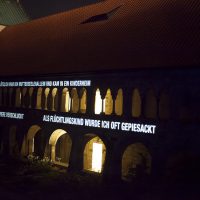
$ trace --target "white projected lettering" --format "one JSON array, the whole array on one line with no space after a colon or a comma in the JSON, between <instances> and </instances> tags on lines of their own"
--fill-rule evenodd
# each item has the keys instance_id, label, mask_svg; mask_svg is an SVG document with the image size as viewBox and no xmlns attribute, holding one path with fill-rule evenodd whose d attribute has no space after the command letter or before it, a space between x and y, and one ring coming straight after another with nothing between
<instances>
[{"instance_id":1,"label":"white projected lettering","mask_svg":"<svg viewBox=\"0 0 200 200\"><path fill-rule=\"evenodd\" d=\"M123 131L128 132L142 133L149 134L155 134L156 130L156 125L152 125L139 123L131 123L125 122L109 121L93 119L88 119L71 117L67 117L55 115L43 115L42 121L46 122L57 123L67 124L72 125L90 127L97 128L101 128L106 129ZM22 113L6 112L0 111L0 118L20 119L24 119L24 114Z\"/></svg>"},{"instance_id":2,"label":"white projected lettering","mask_svg":"<svg viewBox=\"0 0 200 200\"><path fill-rule=\"evenodd\" d=\"M150 134L155 134L156 129L156 125L143 124L137 123L132 123L122 122L110 121L91 119L77 118L60 116L54 115L43 115L43 121L46 122L60 123L74 125L89 127L99 128L115 130L130 132Z\"/></svg>"},{"instance_id":3,"label":"white projected lettering","mask_svg":"<svg viewBox=\"0 0 200 200\"><path fill-rule=\"evenodd\" d=\"M73 80L69 81L63 80L65 81L29 81L11 82L7 82L1 81L0 83L0 87L70 87L68 86L75 87L86 87L91 86L91 80Z\"/></svg>"},{"instance_id":4,"label":"white projected lettering","mask_svg":"<svg viewBox=\"0 0 200 200\"><path fill-rule=\"evenodd\" d=\"M0 112L0 118L4 118L19 119L24 119L24 114L20 113L5 112Z\"/></svg>"}]
</instances>

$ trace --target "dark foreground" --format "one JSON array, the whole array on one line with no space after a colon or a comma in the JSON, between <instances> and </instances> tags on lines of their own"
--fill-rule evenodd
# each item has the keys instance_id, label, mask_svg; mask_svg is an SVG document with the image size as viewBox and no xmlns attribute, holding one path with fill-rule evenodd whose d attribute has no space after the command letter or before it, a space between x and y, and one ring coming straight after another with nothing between
<instances>
[{"instance_id":1,"label":"dark foreground","mask_svg":"<svg viewBox=\"0 0 200 200\"><path fill-rule=\"evenodd\" d=\"M152 200L191 200L200 199L200 182L186 182L160 181L150 180L136 181L132 183L121 182L103 181L101 177L97 175L84 173L75 174L53 168L45 164L31 163L26 160L22 161L20 160L0 158L0 200L8 200L6 199L14 200L18 199L23 200L38 199L36 200L44 199L48 200L55 199L67 199L65 200L76 199L88 200L91 199L109 199L107 200L116 199Z\"/></svg>"}]
</instances>

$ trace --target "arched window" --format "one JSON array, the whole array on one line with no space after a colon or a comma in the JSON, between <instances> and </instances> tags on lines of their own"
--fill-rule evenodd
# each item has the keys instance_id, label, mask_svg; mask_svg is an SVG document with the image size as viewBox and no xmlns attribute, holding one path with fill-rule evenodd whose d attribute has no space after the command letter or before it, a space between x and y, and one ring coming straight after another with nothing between
<instances>
[{"instance_id":1,"label":"arched window","mask_svg":"<svg viewBox=\"0 0 200 200\"><path fill-rule=\"evenodd\" d=\"M13 106L13 88L9 88L9 106Z\"/></svg>"},{"instance_id":2,"label":"arched window","mask_svg":"<svg viewBox=\"0 0 200 200\"><path fill-rule=\"evenodd\" d=\"M51 107L52 111L56 111L57 109L57 97L56 99L57 95L57 88L54 88L52 91L52 103Z\"/></svg>"},{"instance_id":3,"label":"arched window","mask_svg":"<svg viewBox=\"0 0 200 200\"><path fill-rule=\"evenodd\" d=\"M142 103L140 94L138 89L137 88L133 90L132 97L132 116L135 117L140 117L141 115L141 105Z\"/></svg>"},{"instance_id":4,"label":"arched window","mask_svg":"<svg viewBox=\"0 0 200 200\"><path fill-rule=\"evenodd\" d=\"M84 87L81 91L80 107L80 112L82 113L86 113L87 99L87 91Z\"/></svg>"},{"instance_id":5,"label":"arched window","mask_svg":"<svg viewBox=\"0 0 200 200\"><path fill-rule=\"evenodd\" d=\"M72 103L71 107L72 105L71 109L72 113L77 113L79 110L79 99L78 95L77 90L76 88L73 88L71 92L71 101Z\"/></svg>"},{"instance_id":6,"label":"arched window","mask_svg":"<svg viewBox=\"0 0 200 200\"><path fill-rule=\"evenodd\" d=\"M44 92L45 97L44 108L46 110L48 110L48 98L50 90L50 88L46 88Z\"/></svg>"},{"instance_id":7,"label":"arched window","mask_svg":"<svg viewBox=\"0 0 200 200\"><path fill-rule=\"evenodd\" d=\"M159 115L160 119L164 119L163 120L169 119L170 115L170 102L169 97L166 93L162 92L160 96L159 107Z\"/></svg>"},{"instance_id":8,"label":"arched window","mask_svg":"<svg viewBox=\"0 0 200 200\"><path fill-rule=\"evenodd\" d=\"M15 104L16 107L20 107L21 105L21 99L22 97L20 88L17 88L16 91Z\"/></svg>"},{"instance_id":9,"label":"arched window","mask_svg":"<svg viewBox=\"0 0 200 200\"><path fill-rule=\"evenodd\" d=\"M41 109L42 107L42 103L41 105L42 99L42 90L44 90L40 87L39 89L38 87L37 96L36 105L36 109Z\"/></svg>"},{"instance_id":10,"label":"arched window","mask_svg":"<svg viewBox=\"0 0 200 200\"><path fill-rule=\"evenodd\" d=\"M115 102L115 114L120 116L121 115L123 114L123 90L121 89L119 89L117 95Z\"/></svg>"},{"instance_id":11,"label":"arched window","mask_svg":"<svg viewBox=\"0 0 200 200\"><path fill-rule=\"evenodd\" d=\"M148 90L146 95L145 104L145 117L152 119L155 119L157 116L157 100L155 94L153 90Z\"/></svg>"},{"instance_id":12,"label":"arched window","mask_svg":"<svg viewBox=\"0 0 200 200\"><path fill-rule=\"evenodd\" d=\"M8 88L4 88L3 91L3 105L6 106L9 104L8 99Z\"/></svg>"},{"instance_id":13,"label":"arched window","mask_svg":"<svg viewBox=\"0 0 200 200\"><path fill-rule=\"evenodd\" d=\"M113 111L113 101L111 91L112 90L108 89L105 97L103 101L103 111L105 114L106 115L111 115Z\"/></svg>"},{"instance_id":14,"label":"arched window","mask_svg":"<svg viewBox=\"0 0 200 200\"><path fill-rule=\"evenodd\" d=\"M64 88L62 92L61 108L61 112L69 112L70 110L71 104L71 100L68 88Z\"/></svg>"},{"instance_id":15,"label":"arched window","mask_svg":"<svg viewBox=\"0 0 200 200\"><path fill-rule=\"evenodd\" d=\"M101 94L99 88L97 88L95 98L95 114L100 114L102 111L102 101Z\"/></svg>"},{"instance_id":16,"label":"arched window","mask_svg":"<svg viewBox=\"0 0 200 200\"><path fill-rule=\"evenodd\" d=\"M22 107L26 107L27 103L27 99L26 96L27 92L27 88L23 88L22 91Z\"/></svg>"},{"instance_id":17,"label":"arched window","mask_svg":"<svg viewBox=\"0 0 200 200\"><path fill-rule=\"evenodd\" d=\"M29 108L32 108L32 100L33 96L32 98L33 93L33 89L34 90L32 86L30 89L29 87L29 93L28 91L29 97Z\"/></svg>"}]
</instances>

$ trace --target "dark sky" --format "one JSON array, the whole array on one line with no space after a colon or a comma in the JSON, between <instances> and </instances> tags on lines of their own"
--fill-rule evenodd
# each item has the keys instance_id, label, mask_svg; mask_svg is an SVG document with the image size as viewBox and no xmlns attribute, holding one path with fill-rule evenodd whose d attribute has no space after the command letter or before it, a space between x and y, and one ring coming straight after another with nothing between
<instances>
[{"instance_id":1,"label":"dark sky","mask_svg":"<svg viewBox=\"0 0 200 200\"><path fill-rule=\"evenodd\" d=\"M20 1L24 8L26 12L29 16L31 19L35 19L46 16L69 10L75 8L81 7L82 6L91 4L96 3L101 1L103 0L22 0Z\"/></svg>"}]
</instances>

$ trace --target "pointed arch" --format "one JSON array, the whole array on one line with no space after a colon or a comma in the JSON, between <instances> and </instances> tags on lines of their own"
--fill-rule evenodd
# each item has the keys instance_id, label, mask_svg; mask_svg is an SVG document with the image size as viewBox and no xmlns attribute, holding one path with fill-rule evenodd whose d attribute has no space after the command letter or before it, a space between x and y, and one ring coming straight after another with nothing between
<instances>
[{"instance_id":1,"label":"pointed arch","mask_svg":"<svg viewBox=\"0 0 200 200\"><path fill-rule=\"evenodd\" d=\"M71 92L71 112L73 113L77 113L79 110L79 97L77 91L76 87L75 89L74 87Z\"/></svg>"},{"instance_id":2,"label":"pointed arch","mask_svg":"<svg viewBox=\"0 0 200 200\"><path fill-rule=\"evenodd\" d=\"M135 117L140 117L141 115L141 107L142 103L140 93L138 89L136 87L133 91L132 96L132 116Z\"/></svg>"},{"instance_id":3,"label":"pointed arch","mask_svg":"<svg viewBox=\"0 0 200 200\"><path fill-rule=\"evenodd\" d=\"M57 100L57 95L58 89L57 88L53 88L51 95L52 95L51 98L51 109L52 111L56 111L58 106L57 104L58 102L57 103L58 98Z\"/></svg>"},{"instance_id":4,"label":"pointed arch","mask_svg":"<svg viewBox=\"0 0 200 200\"><path fill-rule=\"evenodd\" d=\"M121 116L123 113L123 90L120 88L118 91L115 101L115 114L119 116Z\"/></svg>"},{"instance_id":5,"label":"pointed arch","mask_svg":"<svg viewBox=\"0 0 200 200\"><path fill-rule=\"evenodd\" d=\"M29 106L27 107L32 108L33 97L33 93L34 89L33 87L30 87L28 92L29 96L29 104L28 102Z\"/></svg>"},{"instance_id":6,"label":"pointed arch","mask_svg":"<svg viewBox=\"0 0 200 200\"><path fill-rule=\"evenodd\" d=\"M80 107L80 112L82 113L86 113L87 105L87 91L84 87L83 89L82 87L81 92Z\"/></svg>"},{"instance_id":7,"label":"pointed arch","mask_svg":"<svg viewBox=\"0 0 200 200\"><path fill-rule=\"evenodd\" d=\"M170 100L169 96L166 92L162 92L160 95L159 108L159 118L165 120L169 119L170 117Z\"/></svg>"},{"instance_id":8,"label":"pointed arch","mask_svg":"<svg viewBox=\"0 0 200 200\"><path fill-rule=\"evenodd\" d=\"M20 107L21 106L21 102L22 98L21 89L19 88L16 89L15 101L15 105L16 107Z\"/></svg>"},{"instance_id":9,"label":"pointed arch","mask_svg":"<svg viewBox=\"0 0 200 200\"><path fill-rule=\"evenodd\" d=\"M96 89L95 98L95 114L100 114L102 111L102 102L101 93L99 88Z\"/></svg>"},{"instance_id":10,"label":"pointed arch","mask_svg":"<svg viewBox=\"0 0 200 200\"><path fill-rule=\"evenodd\" d=\"M6 86L3 90L3 104L4 106L8 106L9 105L8 98L8 89Z\"/></svg>"},{"instance_id":11,"label":"pointed arch","mask_svg":"<svg viewBox=\"0 0 200 200\"><path fill-rule=\"evenodd\" d=\"M36 104L36 109L42 109L42 92L43 90L40 86L37 91L37 95Z\"/></svg>"},{"instance_id":12,"label":"pointed arch","mask_svg":"<svg viewBox=\"0 0 200 200\"><path fill-rule=\"evenodd\" d=\"M145 101L145 116L146 118L155 119L157 116L157 101L154 90L151 89L147 91Z\"/></svg>"},{"instance_id":13,"label":"pointed arch","mask_svg":"<svg viewBox=\"0 0 200 200\"><path fill-rule=\"evenodd\" d=\"M113 100L112 95L110 87L109 89L107 89L106 95L103 101L103 111L105 114L106 115L111 115L113 111Z\"/></svg>"},{"instance_id":14,"label":"pointed arch","mask_svg":"<svg viewBox=\"0 0 200 200\"><path fill-rule=\"evenodd\" d=\"M27 91L28 91L26 87L22 89L22 107L26 107L27 105Z\"/></svg>"},{"instance_id":15,"label":"pointed arch","mask_svg":"<svg viewBox=\"0 0 200 200\"><path fill-rule=\"evenodd\" d=\"M13 91L14 91L12 87L10 88L9 89L9 106L12 107L13 105Z\"/></svg>"},{"instance_id":16,"label":"pointed arch","mask_svg":"<svg viewBox=\"0 0 200 200\"><path fill-rule=\"evenodd\" d=\"M44 92L44 98L45 96L44 105L44 109L47 110L48 110L48 100L50 89L51 88L46 88Z\"/></svg>"},{"instance_id":17,"label":"pointed arch","mask_svg":"<svg viewBox=\"0 0 200 200\"><path fill-rule=\"evenodd\" d=\"M62 91L61 106L61 112L69 112L71 107L71 99L68 88L64 88Z\"/></svg>"}]
</instances>

